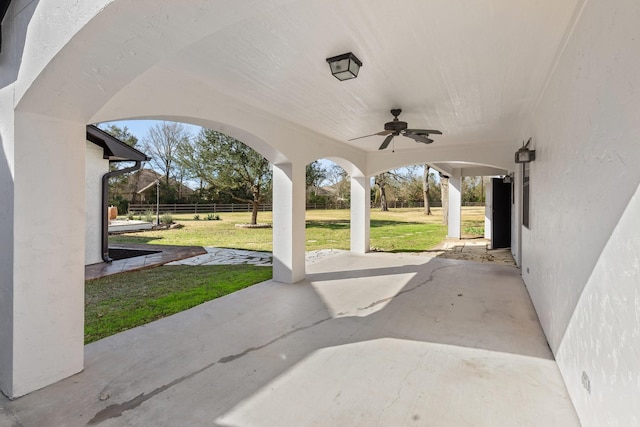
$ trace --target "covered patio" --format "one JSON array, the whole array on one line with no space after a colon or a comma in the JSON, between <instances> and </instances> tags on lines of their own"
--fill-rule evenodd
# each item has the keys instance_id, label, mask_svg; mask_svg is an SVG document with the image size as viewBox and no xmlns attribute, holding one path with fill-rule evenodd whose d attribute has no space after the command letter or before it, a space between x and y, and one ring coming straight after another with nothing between
<instances>
[{"instance_id":1,"label":"covered patio","mask_svg":"<svg viewBox=\"0 0 640 427\"><path fill-rule=\"evenodd\" d=\"M15 0L2 2L0 69L0 392L13 399L3 417L17 415L25 424L63 408L87 422L99 415L112 425L126 417L158 418L212 416L219 425L252 424L253 413L272 421L266 403L303 400L281 416L340 416L341 399L367 393L370 411L349 410L367 417L409 417L418 424L440 410L464 423L495 416L520 395L526 404L516 414L540 425L550 403L566 401L552 358L552 353L583 426L640 426L640 408L632 403L640 393L640 167L640 55L640 4L635 0L490 0L474 2L463 0L302 0L168 1L146 0ZM86 125L129 118L180 121L220 131L251 146L273 164L273 281L205 307L84 347L83 343ZM468 175L508 175L509 245L518 267L486 267L455 260L432 260L416 268L417 259L407 255L370 254L371 177L388 169L427 163L449 178L449 239L460 239L461 178ZM305 265L305 166L318 159L334 160L350 175L350 254L334 260L335 265ZM363 63L357 78L340 82L331 75L326 59L351 52ZM403 109L400 119L417 138L398 136L384 149L391 109ZM527 310L514 312L503 292L517 289ZM525 140L536 157L525 166L513 161ZM411 399L430 389L427 412ZM176 393L186 393L185 406L166 405ZM533 367L544 367L542 377L515 374ZM521 282L525 283L540 324L536 320ZM353 386L340 395L342 379ZM456 402L465 395L466 413ZM394 413L394 402L409 409ZM183 337L179 346L166 337Z\"/></svg>"},{"instance_id":2,"label":"covered patio","mask_svg":"<svg viewBox=\"0 0 640 427\"><path fill-rule=\"evenodd\" d=\"M346 252L325 257L307 265L307 279L293 286L269 281L178 314L88 345L85 350L85 371L13 402L1 402L0 425L92 425L165 426L190 425L247 426L488 426L578 426L577 417L516 266L453 260L426 254L373 253L361 255Z\"/></svg>"}]
</instances>

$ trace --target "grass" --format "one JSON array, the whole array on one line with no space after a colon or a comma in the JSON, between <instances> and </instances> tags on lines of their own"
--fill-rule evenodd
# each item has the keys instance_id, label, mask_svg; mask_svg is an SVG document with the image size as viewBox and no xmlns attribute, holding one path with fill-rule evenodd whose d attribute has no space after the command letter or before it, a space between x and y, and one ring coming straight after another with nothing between
<instances>
[{"instance_id":1,"label":"grass","mask_svg":"<svg viewBox=\"0 0 640 427\"><path fill-rule=\"evenodd\" d=\"M185 226L180 229L160 230L122 234L109 237L110 242L139 243L193 246L213 246L265 251L271 251L272 245L272 229L266 228L261 229L235 228L236 223L250 223L250 213L220 213L220 221L194 220L192 214L173 214L173 220ZM270 212L261 212L258 217L259 222L272 223L272 216ZM200 213L201 218L206 217L206 213Z\"/></svg>"},{"instance_id":2,"label":"grass","mask_svg":"<svg viewBox=\"0 0 640 427\"><path fill-rule=\"evenodd\" d=\"M234 227L236 223L247 223L250 219L250 213L219 213L221 221L193 220L193 214L174 214L174 220L185 227L181 229L150 231L124 234L110 237L110 242L144 243L174 245L212 246L264 251L272 251L272 229L251 229ZM431 209L434 215L425 216L420 208L407 208L381 212L375 209L371 210L370 232L371 246L386 251L421 251L429 249L446 237L446 227L442 225L442 210L438 208ZM306 213L306 250L329 249L349 249L350 235L350 210L311 210ZM463 207L462 230L465 237L482 236L484 223L484 207ZM258 222L272 223L272 212L259 212Z\"/></svg>"},{"instance_id":3,"label":"grass","mask_svg":"<svg viewBox=\"0 0 640 427\"><path fill-rule=\"evenodd\" d=\"M85 343L89 343L125 330L168 316L271 278L273 270L269 267L261 267L250 265L227 265L225 266L166 266L145 270L109 276L86 282L85 287Z\"/></svg>"},{"instance_id":4,"label":"grass","mask_svg":"<svg viewBox=\"0 0 640 427\"><path fill-rule=\"evenodd\" d=\"M85 344L111 335L173 314L271 278L272 268L247 265L224 265L220 266L165 266L152 269L120 274L86 282L85 289ZM265 251L272 251L272 229L250 229L234 227L236 223L249 223L250 213L219 213L221 221L195 220L193 214L173 215L173 220L185 226L180 229L128 233L110 237L110 242L121 242L197 246L213 246ZM442 209L432 208L433 215L425 216L421 209L407 208L381 212L372 208L370 216L370 245L378 250L394 252L424 251L433 247L446 237L446 228L442 223ZM327 249L350 249L350 210L319 210L306 213L306 250ZM484 234L484 208L464 207L462 219L463 237L476 237ZM271 212L260 212L259 222L272 223Z\"/></svg>"}]
</instances>

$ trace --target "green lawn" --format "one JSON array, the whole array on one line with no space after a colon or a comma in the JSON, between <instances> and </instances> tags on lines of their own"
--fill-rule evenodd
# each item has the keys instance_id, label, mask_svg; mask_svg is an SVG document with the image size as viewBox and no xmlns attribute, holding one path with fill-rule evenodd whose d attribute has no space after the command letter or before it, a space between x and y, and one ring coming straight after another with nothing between
<instances>
[{"instance_id":1,"label":"green lawn","mask_svg":"<svg viewBox=\"0 0 640 427\"><path fill-rule=\"evenodd\" d=\"M247 223L250 219L250 213L219 213L221 221L205 221L206 214L200 214L200 220L193 220L193 214L174 215L174 220L184 226L180 229L129 233L110 237L110 242L123 242L177 245L212 246L265 251L272 251L272 229L251 229L234 227L236 223ZM446 228L442 223L441 208L434 208L432 217L424 215L421 209L407 208L381 212L372 208L370 227L371 246L383 251L421 251L429 249L441 241L446 235ZM312 250L329 248L338 249L349 249L350 215L349 210L316 210L307 212L306 239L306 250ZM462 227L464 235L477 235L483 233L484 219L484 208L465 208L463 210L463 222ZM258 223L272 223L272 212L259 212Z\"/></svg>"},{"instance_id":2,"label":"green lawn","mask_svg":"<svg viewBox=\"0 0 640 427\"><path fill-rule=\"evenodd\" d=\"M227 266L166 266L109 276L85 282L85 343L89 343L114 334L190 308L202 303L228 294L271 278L273 273L271 267L261 267L249 265L229 265Z\"/></svg>"},{"instance_id":3,"label":"green lawn","mask_svg":"<svg viewBox=\"0 0 640 427\"><path fill-rule=\"evenodd\" d=\"M85 282L85 342L88 343L178 312L271 278L272 268L247 265L229 266L165 266L147 270L120 274ZM234 227L236 223L247 223L251 213L220 213L221 221L194 220L193 215L174 215L174 220L185 227L178 229L130 233L110 237L110 242L126 242L175 245L213 246L265 251L272 251L272 229L250 229ZM396 209L386 212L371 209L370 234L371 246L377 250L400 252L423 251L430 249L446 237L446 228L442 223L442 209L434 208L432 216L425 216L420 209ZM349 249L350 231L349 210L320 210L306 212L306 249ZM484 208L463 208L462 231L468 237L483 233L484 221ZM258 222L272 223L272 217L270 212L260 212ZM206 218L206 214L200 214L200 218Z\"/></svg>"}]
</instances>

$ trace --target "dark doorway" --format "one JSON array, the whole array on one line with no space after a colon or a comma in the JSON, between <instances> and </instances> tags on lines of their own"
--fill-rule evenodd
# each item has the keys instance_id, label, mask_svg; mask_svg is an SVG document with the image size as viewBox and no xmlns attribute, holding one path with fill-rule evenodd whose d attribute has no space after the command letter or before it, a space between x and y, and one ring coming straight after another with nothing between
<instances>
[{"instance_id":1,"label":"dark doorway","mask_svg":"<svg viewBox=\"0 0 640 427\"><path fill-rule=\"evenodd\" d=\"M113 260L119 260L149 255L162 252L157 250L145 250L133 249L113 248L109 248L109 257Z\"/></svg>"},{"instance_id":2,"label":"dark doorway","mask_svg":"<svg viewBox=\"0 0 640 427\"><path fill-rule=\"evenodd\" d=\"M510 247L511 241L511 183L504 183L502 179L498 178L492 178L492 195L493 199L492 204L492 229L491 243L493 249L506 248Z\"/></svg>"}]
</instances>

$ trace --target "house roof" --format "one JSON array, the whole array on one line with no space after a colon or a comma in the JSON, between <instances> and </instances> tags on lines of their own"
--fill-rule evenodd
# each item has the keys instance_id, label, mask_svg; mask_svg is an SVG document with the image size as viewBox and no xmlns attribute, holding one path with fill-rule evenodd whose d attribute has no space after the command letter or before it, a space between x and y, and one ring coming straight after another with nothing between
<instances>
[{"instance_id":1,"label":"house roof","mask_svg":"<svg viewBox=\"0 0 640 427\"><path fill-rule=\"evenodd\" d=\"M155 186L157 181L165 179L165 175L162 175L150 169L141 169L129 175L129 180L132 190L139 194L149 190ZM194 191L187 186L178 182L174 178L169 178L171 185L179 186L183 192L190 193Z\"/></svg>"},{"instance_id":2,"label":"house roof","mask_svg":"<svg viewBox=\"0 0 640 427\"><path fill-rule=\"evenodd\" d=\"M87 140L97 145L101 146L104 150L103 158L112 161L147 161L152 159L146 155L146 154L132 147L100 129L94 125L87 125L86 130Z\"/></svg>"}]
</instances>

